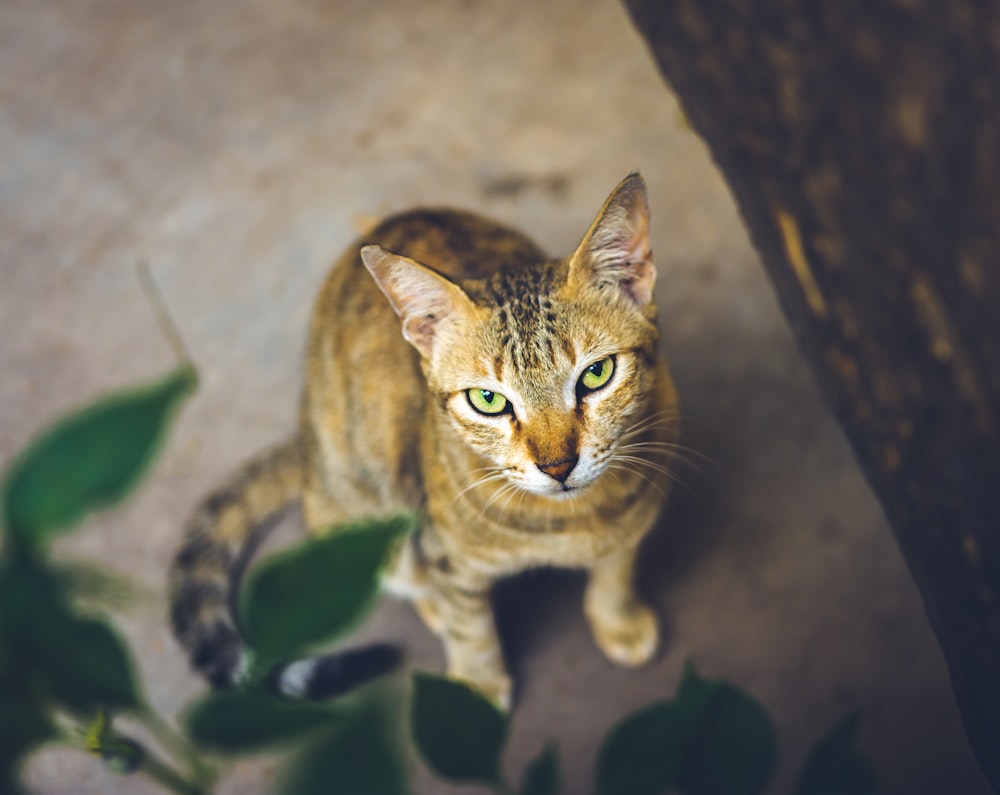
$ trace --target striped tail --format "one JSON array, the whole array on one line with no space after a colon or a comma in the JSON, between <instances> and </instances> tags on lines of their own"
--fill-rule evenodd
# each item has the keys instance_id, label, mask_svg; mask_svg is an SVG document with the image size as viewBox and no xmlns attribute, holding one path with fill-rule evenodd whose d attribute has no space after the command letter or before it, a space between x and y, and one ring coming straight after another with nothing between
<instances>
[{"instance_id":1,"label":"striped tail","mask_svg":"<svg viewBox=\"0 0 1000 795\"><path fill-rule=\"evenodd\" d=\"M257 546L284 508L302 496L304 476L302 443L296 438L261 453L241 467L223 486L203 500L187 523L184 542L173 561L170 573L170 618L174 634L188 654L192 664L215 687L229 687L239 676L244 663L243 644L233 616L232 607L242 571Z\"/></svg>"}]
</instances>

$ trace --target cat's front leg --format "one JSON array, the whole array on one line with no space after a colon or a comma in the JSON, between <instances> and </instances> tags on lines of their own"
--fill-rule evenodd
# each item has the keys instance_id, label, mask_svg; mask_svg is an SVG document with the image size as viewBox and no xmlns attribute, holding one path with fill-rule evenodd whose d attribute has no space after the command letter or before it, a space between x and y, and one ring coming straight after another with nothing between
<instances>
[{"instance_id":1,"label":"cat's front leg","mask_svg":"<svg viewBox=\"0 0 1000 795\"><path fill-rule=\"evenodd\" d=\"M492 582L476 577L463 577L453 573L449 576L435 576L433 591L428 595L439 618L439 634L444 644L449 676L467 682L504 710L509 709L511 702L512 684L504 663L490 600Z\"/></svg>"},{"instance_id":2,"label":"cat's front leg","mask_svg":"<svg viewBox=\"0 0 1000 795\"><path fill-rule=\"evenodd\" d=\"M599 560L591 567L585 597L585 609L596 643L607 657L618 664L632 667L644 664L655 654L659 641L658 621L655 612L636 595L634 588L634 568L637 546L631 546Z\"/></svg>"}]
</instances>

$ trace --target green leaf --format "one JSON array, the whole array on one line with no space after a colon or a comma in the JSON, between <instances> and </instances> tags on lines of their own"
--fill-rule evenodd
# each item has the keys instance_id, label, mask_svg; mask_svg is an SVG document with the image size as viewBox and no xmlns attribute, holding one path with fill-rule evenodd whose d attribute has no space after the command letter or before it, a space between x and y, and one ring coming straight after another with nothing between
<instances>
[{"instance_id":1,"label":"green leaf","mask_svg":"<svg viewBox=\"0 0 1000 795\"><path fill-rule=\"evenodd\" d=\"M500 760L506 738L507 718L488 700L465 684L445 678L419 672L414 675L414 688L411 719L413 739L418 750L429 767L439 776L457 782L480 782L495 784L500 783Z\"/></svg>"},{"instance_id":2,"label":"green leaf","mask_svg":"<svg viewBox=\"0 0 1000 795\"><path fill-rule=\"evenodd\" d=\"M688 795L757 795L762 792L774 769L777 746L775 733L771 720L759 704L736 687L723 681L702 679L692 665L686 668L674 705L681 710L688 709L690 716L700 716L698 728L686 749L677 786Z\"/></svg>"},{"instance_id":3,"label":"green leaf","mask_svg":"<svg viewBox=\"0 0 1000 795\"><path fill-rule=\"evenodd\" d=\"M814 746L808 757L795 791L796 795L873 795L876 791L876 780L873 766L868 759L855 748L855 741L861 713L855 712L842 721Z\"/></svg>"},{"instance_id":4,"label":"green leaf","mask_svg":"<svg viewBox=\"0 0 1000 795\"><path fill-rule=\"evenodd\" d=\"M21 792L9 783L17 780L19 767L25 755L45 741L56 737L56 731L47 708L37 686L37 682L28 677L15 675L7 669L0 673L0 792Z\"/></svg>"},{"instance_id":5,"label":"green leaf","mask_svg":"<svg viewBox=\"0 0 1000 795\"><path fill-rule=\"evenodd\" d=\"M37 638L42 664L56 698L71 708L87 712L103 707L114 710L138 708L142 701L128 649L115 630L101 620L66 613L49 615L50 623L45 633Z\"/></svg>"},{"instance_id":6,"label":"green leaf","mask_svg":"<svg viewBox=\"0 0 1000 795\"><path fill-rule=\"evenodd\" d=\"M555 743L549 742L538 756L530 764L525 772L520 795L557 795L559 788L558 752Z\"/></svg>"},{"instance_id":7,"label":"green leaf","mask_svg":"<svg viewBox=\"0 0 1000 795\"><path fill-rule=\"evenodd\" d=\"M414 528L416 519L410 515L400 515L392 518L336 528L327 535L301 544L269 559L252 574L245 590L242 613L245 632L253 648L268 664L300 656L316 646L329 641L353 626L373 600L378 588L378 576L388 553L395 543Z\"/></svg>"},{"instance_id":8,"label":"green leaf","mask_svg":"<svg viewBox=\"0 0 1000 795\"><path fill-rule=\"evenodd\" d=\"M0 649L0 654L6 653L19 658L24 651L25 639L47 631L45 624L51 613L65 613L68 609L66 604L64 582L45 562L36 556L7 554L0 557L0 631L9 636L9 646Z\"/></svg>"},{"instance_id":9,"label":"green leaf","mask_svg":"<svg viewBox=\"0 0 1000 795\"><path fill-rule=\"evenodd\" d=\"M686 724L683 713L672 703L663 702L650 705L628 716L612 729L606 738L598 755L597 770L597 794L602 795L657 795L676 785L683 754L690 737L697 726L697 716L692 727Z\"/></svg>"},{"instance_id":10,"label":"green leaf","mask_svg":"<svg viewBox=\"0 0 1000 795\"><path fill-rule=\"evenodd\" d=\"M198 743L224 753L247 753L299 739L320 729L340 725L345 719L346 711L313 702L296 702L284 701L264 691L229 691L211 694L195 704L184 718L190 737Z\"/></svg>"},{"instance_id":11,"label":"green leaf","mask_svg":"<svg viewBox=\"0 0 1000 795\"><path fill-rule=\"evenodd\" d=\"M339 795L405 795L408 791L405 762L400 743L390 717L381 705L370 703L340 727L324 732L310 744L306 751L290 761L286 768L284 780L278 791L285 795L316 795L335 792Z\"/></svg>"},{"instance_id":12,"label":"green leaf","mask_svg":"<svg viewBox=\"0 0 1000 795\"><path fill-rule=\"evenodd\" d=\"M41 676L51 694L67 708L88 714L99 708L125 709L138 707L141 700L128 649L113 629L101 620L78 615L65 599L64 583L38 560L24 557L6 561L0 569L0 615L3 619L4 635L9 636L9 666Z\"/></svg>"},{"instance_id":13,"label":"green leaf","mask_svg":"<svg viewBox=\"0 0 1000 795\"><path fill-rule=\"evenodd\" d=\"M38 436L14 462L7 474L3 490L3 515L8 532L20 540L43 540L69 528L79 522L88 512L117 503L135 486L151 460L180 401L194 389L195 375L191 368L184 367L152 385L114 394L64 418Z\"/></svg>"},{"instance_id":14,"label":"green leaf","mask_svg":"<svg viewBox=\"0 0 1000 795\"><path fill-rule=\"evenodd\" d=\"M5 561L5 565L0 566L0 792L16 795L25 792L19 781L19 771L24 757L40 744L57 736L48 702L44 676L39 671L30 649L25 649L19 633L19 603L22 596L30 599L32 592L15 581L9 562Z\"/></svg>"}]
</instances>

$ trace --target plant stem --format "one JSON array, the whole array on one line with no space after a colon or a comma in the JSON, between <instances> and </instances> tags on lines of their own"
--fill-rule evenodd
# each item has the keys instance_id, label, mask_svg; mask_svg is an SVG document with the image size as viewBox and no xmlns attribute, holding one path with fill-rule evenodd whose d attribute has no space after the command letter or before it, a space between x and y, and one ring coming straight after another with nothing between
<instances>
[{"instance_id":1,"label":"plant stem","mask_svg":"<svg viewBox=\"0 0 1000 795\"><path fill-rule=\"evenodd\" d=\"M136 744L143 754L137 772L142 772L168 790L183 795L211 795L205 787L206 782L191 783L169 765L153 756L145 747ZM82 750L92 757L102 758L103 754L86 746L86 732L56 715L57 743L61 742L76 750Z\"/></svg>"},{"instance_id":2,"label":"plant stem","mask_svg":"<svg viewBox=\"0 0 1000 795\"><path fill-rule=\"evenodd\" d=\"M166 337L176 357L184 364L194 369L187 349L179 330L168 309L165 301L153 278L148 266L144 261L136 264L136 271L143 291L156 317L158 325Z\"/></svg>"},{"instance_id":3,"label":"plant stem","mask_svg":"<svg viewBox=\"0 0 1000 795\"><path fill-rule=\"evenodd\" d=\"M168 790L183 795L208 795L208 791L199 784L192 783L187 780L167 764L159 760L151 754L147 753L142 760L139 770Z\"/></svg>"},{"instance_id":4,"label":"plant stem","mask_svg":"<svg viewBox=\"0 0 1000 795\"><path fill-rule=\"evenodd\" d=\"M201 758L185 736L177 731L154 710L145 704L137 715L141 722L172 756L184 762L188 770L195 780L202 786L210 785L215 777L215 771Z\"/></svg>"}]
</instances>

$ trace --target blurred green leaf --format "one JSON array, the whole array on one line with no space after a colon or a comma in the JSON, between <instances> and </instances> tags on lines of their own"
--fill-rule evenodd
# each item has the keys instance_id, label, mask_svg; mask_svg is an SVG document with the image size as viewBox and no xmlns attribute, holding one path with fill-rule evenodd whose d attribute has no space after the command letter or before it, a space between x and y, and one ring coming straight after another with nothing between
<instances>
[{"instance_id":1,"label":"blurred green leaf","mask_svg":"<svg viewBox=\"0 0 1000 795\"><path fill-rule=\"evenodd\" d=\"M688 795L755 795L762 792L774 769L777 747L775 731L767 714L758 703L736 687L724 681L702 679L690 662L685 671L673 705L698 721L696 731L686 748L677 787Z\"/></svg>"},{"instance_id":2,"label":"blurred green leaf","mask_svg":"<svg viewBox=\"0 0 1000 795\"><path fill-rule=\"evenodd\" d=\"M37 677L21 675L7 669L0 671L0 792L13 794L23 792L18 780L18 775L22 760L33 749L44 742L55 737L56 733L42 695L39 691Z\"/></svg>"},{"instance_id":3,"label":"blurred green leaf","mask_svg":"<svg viewBox=\"0 0 1000 795\"><path fill-rule=\"evenodd\" d=\"M339 795L405 795L408 791L406 767L401 745L391 716L383 706L370 699L367 704L341 726L321 733L314 741L309 743L306 751L294 758L287 764L284 780L278 791L285 795L314 795L335 792Z\"/></svg>"},{"instance_id":4,"label":"blurred green leaf","mask_svg":"<svg viewBox=\"0 0 1000 795\"><path fill-rule=\"evenodd\" d=\"M415 675L411 719L413 740L424 760L437 775L458 782L480 782L496 784L500 782L500 761L506 737L507 718L487 699L463 683L418 671Z\"/></svg>"},{"instance_id":5,"label":"blurred green leaf","mask_svg":"<svg viewBox=\"0 0 1000 795\"><path fill-rule=\"evenodd\" d=\"M597 768L597 792L601 795L656 795L676 788L684 766L708 720L709 711L720 688L714 684L710 687L690 687L675 700L653 703L627 716L609 732L599 753Z\"/></svg>"},{"instance_id":6,"label":"blurred green leaf","mask_svg":"<svg viewBox=\"0 0 1000 795\"><path fill-rule=\"evenodd\" d=\"M3 490L3 514L8 533L21 540L39 541L70 528L89 512L118 502L135 486L151 460L180 401L193 390L196 378L193 369L185 367L150 385L114 394L64 418L38 436L17 458L7 473Z\"/></svg>"},{"instance_id":7,"label":"blurred green leaf","mask_svg":"<svg viewBox=\"0 0 1000 795\"><path fill-rule=\"evenodd\" d=\"M558 752L555 743L549 742L542 751L529 765L525 772L520 795L557 795L559 788Z\"/></svg>"},{"instance_id":8,"label":"blurred green leaf","mask_svg":"<svg viewBox=\"0 0 1000 795\"><path fill-rule=\"evenodd\" d=\"M224 753L248 753L299 739L322 728L341 725L348 713L344 710L313 702L295 702L282 700L263 690L233 691L213 693L195 704L186 715L185 722L188 733L193 740L205 746Z\"/></svg>"},{"instance_id":9,"label":"blurred green leaf","mask_svg":"<svg viewBox=\"0 0 1000 795\"><path fill-rule=\"evenodd\" d=\"M378 576L388 553L394 544L414 528L416 519L411 515L401 515L383 520L375 520L335 529L326 536L307 541L266 561L251 575L242 601L245 630L250 643L268 665L304 654L311 648L331 640L354 625L372 601L378 589Z\"/></svg>"},{"instance_id":10,"label":"blurred green leaf","mask_svg":"<svg viewBox=\"0 0 1000 795\"><path fill-rule=\"evenodd\" d=\"M656 795L663 793L676 784L684 751L690 738L697 729L698 718L693 721L694 725L686 725L683 713L672 703L662 702L650 705L629 715L613 728L604 741L598 756L596 790L599 795Z\"/></svg>"},{"instance_id":11,"label":"blurred green leaf","mask_svg":"<svg viewBox=\"0 0 1000 795\"><path fill-rule=\"evenodd\" d=\"M5 560L0 569L0 620L9 645L6 650L7 662L14 670L28 671L43 678L50 695L69 709L89 714L99 708L124 709L138 707L141 701L128 648L113 629L101 620L82 616L75 612L65 597L65 583L38 559L27 556Z\"/></svg>"},{"instance_id":12,"label":"blurred green leaf","mask_svg":"<svg viewBox=\"0 0 1000 795\"><path fill-rule=\"evenodd\" d=\"M34 667L17 652L15 636L6 605L0 599L0 792L16 795L25 791L19 781L19 771L24 757L40 744L56 736L56 731L51 719L44 679ZM3 585L10 578L0 571L0 593L10 590Z\"/></svg>"},{"instance_id":13,"label":"blurred green leaf","mask_svg":"<svg viewBox=\"0 0 1000 795\"><path fill-rule=\"evenodd\" d=\"M42 559L32 555L15 555L5 554L0 557L0 631L9 638L9 646L1 651L9 653L13 659L21 656L25 639L45 631L44 627L39 627L52 612L63 613L67 611L64 583Z\"/></svg>"},{"instance_id":14,"label":"blurred green leaf","mask_svg":"<svg viewBox=\"0 0 1000 795\"><path fill-rule=\"evenodd\" d=\"M41 663L48 678L54 695L68 707L87 712L103 707L115 710L138 708L142 701L129 651L115 630L101 620L78 616L69 612L61 614L55 612L47 616L48 627L35 638L41 658Z\"/></svg>"},{"instance_id":15,"label":"blurred green leaf","mask_svg":"<svg viewBox=\"0 0 1000 795\"><path fill-rule=\"evenodd\" d=\"M855 741L860 718L860 713L853 713L841 722L816 744L810 753L795 789L796 795L873 795L876 791L876 779L874 769L869 760L855 748Z\"/></svg>"}]
</instances>

